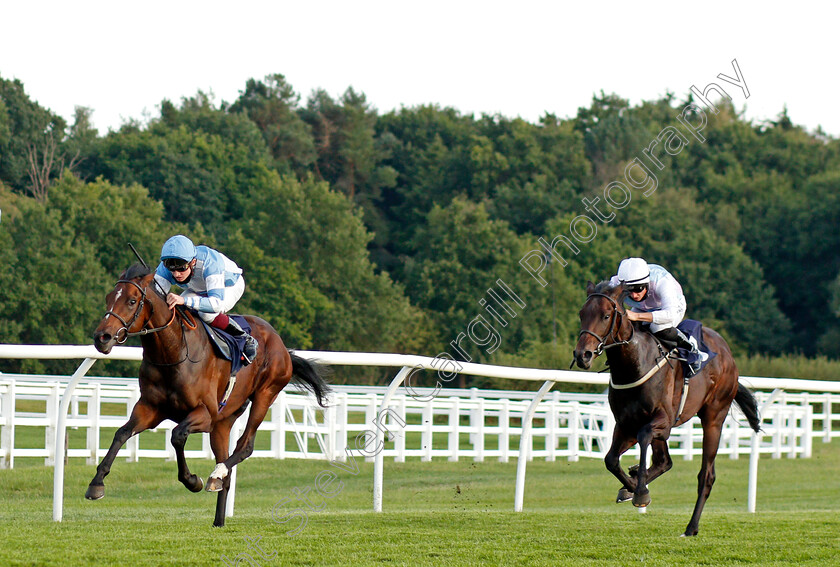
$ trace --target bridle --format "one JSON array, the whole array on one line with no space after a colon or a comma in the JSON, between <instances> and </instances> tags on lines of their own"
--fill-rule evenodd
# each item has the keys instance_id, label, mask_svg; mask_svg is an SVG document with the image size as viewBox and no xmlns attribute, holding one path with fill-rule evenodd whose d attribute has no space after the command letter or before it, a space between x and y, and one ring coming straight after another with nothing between
<instances>
[{"instance_id":1,"label":"bridle","mask_svg":"<svg viewBox=\"0 0 840 567\"><path fill-rule=\"evenodd\" d=\"M596 357L608 348L627 344L634 338L635 329L632 324L630 325L631 331L630 337L622 341L618 335L621 327L621 321L616 326L616 320L620 321L624 315L620 309L618 304L613 298L608 295L600 293L592 293L588 297L584 304L584 307L593 297L602 297L607 299L612 306L613 310L610 326L606 334L602 337L587 329L582 329L579 333L579 337L585 334L589 334L596 338L599 342L594 352ZM612 341L608 345L606 341L611 339Z\"/></svg>"},{"instance_id":2,"label":"bridle","mask_svg":"<svg viewBox=\"0 0 840 567\"><path fill-rule=\"evenodd\" d=\"M114 336L118 344L124 344L130 337L137 336L141 336L161 331L170 326L175 319L177 311L173 310L171 319L165 325L154 328L146 328L145 323L142 329L136 332L131 332L130 329L134 324L142 312L146 301L147 288L142 287L133 280L118 280L117 285L122 284L130 284L137 288L141 295L137 308L132 317L128 322L112 310L107 311L105 316L111 315L117 319L123 325ZM151 314L147 322L151 320L154 314L154 305L149 303Z\"/></svg>"}]
</instances>

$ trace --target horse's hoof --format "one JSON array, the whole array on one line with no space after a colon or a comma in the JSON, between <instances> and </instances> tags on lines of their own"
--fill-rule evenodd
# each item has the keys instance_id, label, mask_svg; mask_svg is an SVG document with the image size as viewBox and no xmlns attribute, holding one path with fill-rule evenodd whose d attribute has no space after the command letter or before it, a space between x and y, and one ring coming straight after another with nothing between
<instances>
[{"instance_id":1,"label":"horse's hoof","mask_svg":"<svg viewBox=\"0 0 840 567\"><path fill-rule=\"evenodd\" d=\"M89 500L98 500L104 497L104 485L89 485L84 497Z\"/></svg>"},{"instance_id":2,"label":"horse's hoof","mask_svg":"<svg viewBox=\"0 0 840 567\"><path fill-rule=\"evenodd\" d=\"M651 501L650 493L648 492L641 494L637 492L633 494L632 502L635 507L645 507L649 505Z\"/></svg>"},{"instance_id":3,"label":"horse's hoof","mask_svg":"<svg viewBox=\"0 0 840 567\"><path fill-rule=\"evenodd\" d=\"M631 466L628 470L628 474L631 478L635 478L638 474L639 464L636 464Z\"/></svg>"},{"instance_id":4,"label":"horse's hoof","mask_svg":"<svg viewBox=\"0 0 840 567\"><path fill-rule=\"evenodd\" d=\"M634 494L625 488L621 488L618 493L616 500L616 503L621 503L629 501L633 499Z\"/></svg>"},{"instance_id":5,"label":"horse's hoof","mask_svg":"<svg viewBox=\"0 0 840 567\"><path fill-rule=\"evenodd\" d=\"M223 480L218 478L211 477L208 480L205 490L208 492L220 492L223 488Z\"/></svg>"},{"instance_id":6,"label":"horse's hoof","mask_svg":"<svg viewBox=\"0 0 840 567\"><path fill-rule=\"evenodd\" d=\"M189 482L184 483L187 488L192 492L196 493L201 492L204 487L204 484L202 479L196 475L191 475Z\"/></svg>"}]
</instances>

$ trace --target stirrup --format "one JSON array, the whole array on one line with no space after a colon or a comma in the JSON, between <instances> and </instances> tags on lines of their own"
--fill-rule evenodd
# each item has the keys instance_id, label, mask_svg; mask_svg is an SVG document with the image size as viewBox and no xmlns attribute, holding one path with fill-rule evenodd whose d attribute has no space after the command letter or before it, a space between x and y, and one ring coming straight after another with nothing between
<instances>
[{"instance_id":1,"label":"stirrup","mask_svg":"<svg viewBox=\"0 0 840 567\"><path fill-rule=\"evenodd\" d=\"M694 363L690 364L686 363L689 369L690 375L689 377L693 376L699 373L702 365L702 361L699 355L697 359Z\"/></svg>"},{"instance_id":2,"label":"stirrup","mask_svg":"<svg viewBox=\"0 0 840 567\"><path fill-rule=\"evenodd\" d=\"M242 354L242 357L246 365L252 363L256 357L258 352L258 342L254 337L250 335L246 335L245 344Z\"/></svg>"}]
</instances>

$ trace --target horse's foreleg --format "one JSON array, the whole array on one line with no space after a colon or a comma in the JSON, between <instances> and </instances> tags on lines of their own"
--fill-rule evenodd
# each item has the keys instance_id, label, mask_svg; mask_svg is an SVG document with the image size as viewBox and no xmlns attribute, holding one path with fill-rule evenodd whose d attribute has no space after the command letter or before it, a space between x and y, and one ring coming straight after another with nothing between
<instances>
[{"instance_id":1,"label":"horse's foreleg","mask_svg":"<svg viewBox=\"0 0 840 567\"><path fill-rule=\"evenodd\" d=\"M113 462L118 452L129 438L147 429L157 426L162 420L159 411L141 400L135 404L130 417L126 424L119 428L115 434L111 445L107 453L98 466L96 474L90 483L85 495L88 500L97 500L104 497L104 479L109 473Z\"/></svg>"},{"instance_id":2,"label":"horse's foreleg","mask_svg":"<svg viewBox=\"0 0 840 567\"><path fill-rule=\"evenodd\" d=\"M721 412L722 418L716 419L714 423L703 423L704 428L703 445L703 453L701 469L698 475L698 496L692 516L684 534L686 536L693 536L698 533L700 517L715 480L715 468L714 464L719 446L723 421L726 416L726 412Z\"/></svg>"},{"instance_id":3,"label":"horse's foreleg","mask_svg":"<svg viewBox=\"0 0 840 567\"><path fill-rule=\"evenodd\" d=\"M637 507L646 507L651 501L647 484L648 482L647 455L653 436L652 424L647 424L640 429L637 435L637 439L640 450L640 457L638 469L636 471L636 488L633 495L633 505Z\"/></svg>"},{"instance_id":4,"label":"horse's foreleg","mask_svg":"<svg viewBox=\"0 0 840 567\"><path fill-rule=\"evenodd\" d=\"M209 432L212 424L212 419L206 407L201 406L193 411L173 429L171 437L172 445L175 451L178 468L178 478L191 492L200 492L203 487L202 479L189 471L184 452L185 445L189 434L197 432Z\"/></svg>"},{"instance_id":5,"label":"horse's foreleg","mask_svg":"<svg viewBox=\"0 0 840 567\"><path fill-rule=\"evenodd\" d=\"M640 460L636 475L637 489L633 496L633 504L638 507L646 507L651 501L648 488L649 483L669 469L672 463L667 448L667 438L669 437L671 420L664 410L658 410L653 416L651 422L641 428L636 436L640 449ZM647 450L652 450L651 469L647 468Z\"/></svg>"},{"instance_id":6,"label":"horse's foreleg","mask_svg":"<svg viewBox=\"0 0 840 567\"><path fill-rule=\"evenodd\" d=\"M620 456L636 443L635 438L626 436L616 424L613 434L613 438L611 446L604 460L606 467L622 484L622 488L619 492L617 502L622 502L630 499L636 487L636 481L623 471L620 465Z\"/></svg>"}]
</instances>

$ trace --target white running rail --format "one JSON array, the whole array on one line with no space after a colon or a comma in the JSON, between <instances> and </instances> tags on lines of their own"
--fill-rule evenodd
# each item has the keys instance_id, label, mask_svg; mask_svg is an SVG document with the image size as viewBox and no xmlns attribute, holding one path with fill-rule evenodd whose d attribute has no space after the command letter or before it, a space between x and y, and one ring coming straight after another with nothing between
<instances>
[{"instance_id":1,"label":"white running rail","mask_svg":"<svg viewBox=\"0 0 840 567\"><path fill-rule=\"evenodd\" d=\"M416 388L398 390L417 368L437 370L441 360L425 357L393 354L296 351L299 356L333 365L390 366L402 368L388 387L338 386L327 411L317 410L314 400L290 390L281 393L259 431L271 441L259 443L252 457L309 458L344 461L346 449L357 449L359 435L379 450L364 452L366 460L374 462L374 510L382 510L384 456L403 462L406 458L497 459L504 462L517 457L515 510L523 510L526 461L536 458L578 460L581 456L602 458L609 446L613 422L604 394L547 393L556 382L607 385L608 376L601 374L460 363L459 371L467 374L543 382L539 392ZM107 358L90 346L0 345L0 358L84 359L72 377L0 374L0 466L13 467L15 457L43 457L47 465L55 465L53 520L61 521L63 501L63 470L65 457L83 457L95 465L108 449L101 447L101 429L121 427L140 394L136 379L85 377L97 358ZM737 409L727 418L719 452L737 458L743 454L751 455L749 511L754 511L758 455L764 453L775 457L810 457L813 436L827 441L840 434L840 416L832 408L840 405L840 382L745 377L740 380L751 388L772 389L774 393L755 392L762 408L763 432L755 436ZM696 418L673 431L670 441L671 454L688 459L700 454L702 431ZM143 435L132 438L118 455L135 461L141 458L175 458L168 433L176 424L166 421L157 429L166 431L166 440L157 447L140 446ZM15 447L15 427L45 427L44 447ZM65 450L66 428L87 429L85 447ZM116 347L109 358L140 360L141 350L136 347ZM189 458L212 458L206 434L200 447L186 451ZM17 402L25 400L42 400L45 411L17 411ZM234 476L228 501L228 515L232 515L235 490ZM242 429L234 426L232 444ZM114 403L122 409L114 413Z\"/></svg>"}]
</instances>

